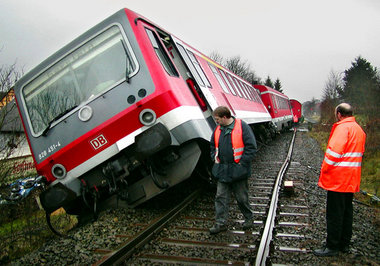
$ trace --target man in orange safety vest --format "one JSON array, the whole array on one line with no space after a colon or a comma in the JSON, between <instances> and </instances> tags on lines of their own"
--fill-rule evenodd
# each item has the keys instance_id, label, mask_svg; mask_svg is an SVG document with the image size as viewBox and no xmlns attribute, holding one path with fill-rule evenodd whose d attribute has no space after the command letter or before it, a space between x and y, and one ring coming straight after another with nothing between
<instances>
[{"instance_id":1,"label":"man in orange safety vest","mask_svg":"<svg viewBox=\"0 0 380 266\"><path fill-rule=\"evenodd\" d=\"M251 174L251 163L257 148L255 137L250 126L240 119L232 117L229 109L224 106L219 106L214 110L213 115L215 120L218 125L213 133L210 141L211 157L214 162L212 173L217 180L217 190L215 200L216 224L210 229L210 233L215 234L227 230L227 221L228 217L230 196L231 192L234 194L240 210L244 216L245 220L243 227L246 230L253 226L253 214L248 199L248 179Z\"/></svg>"},{"instance_id":2,"label":"man in orange safety vest","mask_svg":"<svg viewBox=\"0 0 380 266\"><path fill-rule=\"evenodd\" d=\"M366 135L360 126L356 123L355 119L352 115L352 107L346 103L341 103L335 109L335 114L337 122L333 125L330 135L324 159L322 165L318 185L327 191L326 213L327 231L327 237L326 244L323 248L314 250L314 254L318 256L335 256L340 251L345 253L349 252L349 246L352 234L353 210L352 202L354 193L359 191L360 184L362 156L364 152Z\"/></svg>"}]
</instances>

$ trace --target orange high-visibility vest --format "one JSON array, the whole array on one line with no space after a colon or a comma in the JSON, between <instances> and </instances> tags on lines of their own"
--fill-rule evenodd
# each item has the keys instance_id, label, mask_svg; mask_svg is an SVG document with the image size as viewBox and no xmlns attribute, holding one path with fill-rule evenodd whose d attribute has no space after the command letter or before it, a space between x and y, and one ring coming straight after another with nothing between
<instances>
[{"instance_id":1,"label":"orange high-visibility vest","mask_svg":"<svg viewBox=\"0 0 380 266\"><path fill-rule=\"evenodd\" d=\"M244 151L244 146L242 130L242 125L241 120L236 118L235 121L234 127L231 133L231 138L233 153L234 161L238 164L240 160ZM215 150L216 148L215 155L215 161L219 161L218 155L219 149L219 140L221 132L220 125L218 125L215 131L214 137L215 143Z\"/></svg>"},{"instance_id":2,"label":"orange high-visibility vest","mask_svg":"<svg viewBox=\"0 0 380 266\"><path fill-rule=\"evenodd\" d=\"M366 135L360 126L356 122L354 117L347 117L333 125L323 163L322 163L320 176L318 184L321 187L327 190L338 192L358 192L360 188L361 167L362 157L364 152Z\"/></svg>"}]
</instances>

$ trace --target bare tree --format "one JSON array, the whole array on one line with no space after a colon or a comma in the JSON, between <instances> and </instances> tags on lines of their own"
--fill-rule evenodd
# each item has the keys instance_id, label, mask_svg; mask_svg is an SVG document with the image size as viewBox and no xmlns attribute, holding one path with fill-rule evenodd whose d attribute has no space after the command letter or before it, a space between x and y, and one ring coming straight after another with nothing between
<instances>
[{"instance_id":1,"label":"bare tree","mask_svg":"<svg viewBox=\"0 0 380 266\"><path fill-rule=\"evenodd\" d=\"M224 60L223 56L216 51L213 51L209 56L212 60L221 65L224 65Z\"/></svg>"},{"instance_id":2,"label":"bare tree","mask_svg":"<svg viewBox=\"0 0 380 266\"><path fill-rule=\"evenodd\" d=\"M323 100L328 99L337 99L339 98L339 94L341 91L343 87L342 73L337 72L331 69L329 77L325 84L325 87L323 93Z\"/></svg>"},{"instance_id":3,"label":"bare tree","mask_svg":"<svg viewBox=\"0 0 380 266\"><path fill-rule=\"evenodd\" d=\"M247 60L243 61L240 56L235 56L225 60L225 67L237 75L245 79L247 78L250 71L250 65Z\"/></svg>"},{"instance_id":4,"label":"bare tree","mask_svg":"<svg viewBox=\"0 0 380 266\"><path fill-rule=\"evenodd\" d=\"M9 66L4 65L0 66L0 92L4 93L9 91L15 83L21 76L22 72L16 70L16 63L13 64Z\"/></svg>"},{"instance_id":5,"label":"bare tree","mask_svg":"<svg viewBox=\"0 0 380 266\"><path fill-rule=\"evenodd\" d=\"M20 119L15 102L13 98L13 87L15 83L22 75L22 71L18 71L15 64L8 66L0 65L0 100L1 104L0 109L0 181L3 182L9 174L13 166L8 160L21 142L25 140L20 132L22 131Z\"/></svg>"},{"instance_id":6,"label":"bare tree","mask_svg":"<svg viewBox=\"0 0 380 266\"><path fill-rule=\"evenodd\" d=\"M334 112L335 108L339 102L339 95L341 91L343 86L342 73L336 72L333 70L331 70L327 81L326 81L321 104L321 120L325 123L330 124L334 122L335 121Z\"/></svg>"}]
</instances>

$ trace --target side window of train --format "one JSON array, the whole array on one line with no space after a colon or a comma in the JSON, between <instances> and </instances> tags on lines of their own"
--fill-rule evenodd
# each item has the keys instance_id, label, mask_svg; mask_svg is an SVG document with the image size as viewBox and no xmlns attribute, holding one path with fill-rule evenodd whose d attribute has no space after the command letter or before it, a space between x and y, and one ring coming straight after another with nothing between
<instances>
[{"instance_id":1,"label":"side window of train","mask_svg":"<svg viewBox=\"0 0 380 266\"><path fill-rule=\"evenodd\" d=\"M257 98L256 98L253 90L252 87L246 84L245 85L250 94L252 100L256 102L257 102Z\"/></svg>"},{"instance_id":2,"label":"side window of train","mask_svg":"<svg viewBox=\"0 0 380 266\"><path fill-rule=\"evenodd\" d=\"M211 88L211 85L202 68L200 64L195 56L191 51L187 50L188 55L195 68L199 74L203 81L206 85L207 87Z\"/></svg>"},{"instance_id":3,"label":"side window of train","mask_svg":"<svg viewBox=\"0 0 380 266\"><path fill-rule=\"evenodd\" d=\"M253 99L251 94L245 83L244 83L241 81L240 80L241 85L245 91L248 98L248 100L252 101Z\"/></svg>"},{"instance_id":4,"label":"side window of train","mask_svg":"<svg viewBox=\"0 0 380 266\"><path fill-rule=\"evenodd\" d=\"M270 95L272 102L272 103L274 110L278 109L277 106L275 99L275 96L272 94L270 94Z\"/></svg>"},{"instance_id":5,"label":"side window of train","mask_svg":"<svg viewBox=\"0 0 380 266\"><path fill-rule=\"evenodd\" d=\"M239 80L238 80L235 78L234 77L235 82L240 89L241 93L242 91L243 98L248 99L248 98L245 91L239 82Z\"/></svg>"},{"instance_id":6,"label":"side window of train","mask_svg":"<svg viewBox=\"0 0 380 266\"><path fill-rule=\"evenodd\" d=\"M234 82L232 77L228 72L227 75L229 79L230 82L234 88L237 93L239 97L243 97L240 91L237 87L237 86Z\"/></svg>"},{"instance_id":7,"label":"side window of train","mask_svg":"<svg viewBox=\"0 0 380 266\"><path fill-rule=\"evenodd\" d=\"M169 75L179 77L179 75L164 48L155 33L151 30L146 28L146 31L149 38L151 42L157 56L161 62L164 68L167 72Z\"/></svg>"},{"instance_id":8,"label":"side window of train","mask_svg":"<svg viewBox=\"0 0 380 266\"><path fill-rule=\"evenodd\" d=\"M258 91L253 87L251 87L253 95L254 95L255 99L256 102L260 103L261 101L261 99L259 95L260 95Z\"/></svg>"},{"instance_id":9,"label":"side window of train","mask_svg":"<svg viewBox=\"0 0 380 266\"><path fill-rule=\"evenodd\" d=\"M181 44L177 43L176 44L181 55L185 61L187 66L189 67L191 72L194 76L194 77L198 84L204 87L205 87L205 84L202 79L195 67L190 59L188 54L186 52L184 48Z\"/></svg>"},{"instance_id":10,"label":"side window of train","mask_svg":"<svg viewBox=\"0 0 380 266\"><path fill-rule=\"evenodd\" d=\"M235 89L233 88L228 79L225 73L222 69L219 69L219 70L222 75L222 76L230 90L233 95L236 95Z\"/></svg>"},{"instance_id":11,"label":"side window of train","mask_svg":"<svg viewBox=\"0 0 380 266\"><path fill-rule=\"evenodd\" d=\"M218 81L224 92L229 94L229 92L227 88L215 66L209 63L209 66L211 70L215 76Z\"/></svg>"},{"instance_id":12,"label":"side window of train","mask_svg":"<svg viewBox=\"0 0 380 266\"><path fill-rule=\"evenodd\" d=\"M258 98L258 94L257 96L255 89L250 85L247 85L247 86L250 91L253 98L253 102L254 101L259 103L260 102Z\"/></svg>"},{"instance_id":13,"label":"side window of train","mask_svg":"<svg viewBox=\"0 0 380 266\"><path fill-rule=\"evenodd\" d=\"M249 86L248 86L245 82L244 85L249 95L250 100L252 101L256 100L255 99Z\"/></svg>"},{"instance_id":14,"label":"side window of train","mask_svg":"<svg viewBox=\"0 0 380 266\"><path fill-rule=\"evenodd\" d=\"M280 109L279 98L277 95L274 95L274 98L277 111L278 110Z\"/></svg>"}]
</instances>

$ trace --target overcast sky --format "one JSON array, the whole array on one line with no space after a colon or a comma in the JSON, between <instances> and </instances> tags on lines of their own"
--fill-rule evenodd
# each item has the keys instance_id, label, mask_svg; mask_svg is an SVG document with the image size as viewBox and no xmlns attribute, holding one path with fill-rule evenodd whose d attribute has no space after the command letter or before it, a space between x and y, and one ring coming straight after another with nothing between
<instances>
[{"instance_id":1,"label":"overcast sky","mask_svg":"<svg viewBox=\"0 0 380 266\"><path fill-rule=\"evenodd\" d=\"M0 0L0 65L9 65L14 63L27 72L63 46L108 16L125 7L139 13L207 55L214 51L225 57L239 56L250 64L255 73L264 80L268 74L274 80L279 77L286 95L302 102L316 98L320 99L331 70L341 72L349 68L356 57L360 55L371 63L375 67L380 68L380 0L193 0L189 1L171 0L6 0Z\"/></svg>"}]
</instances>

